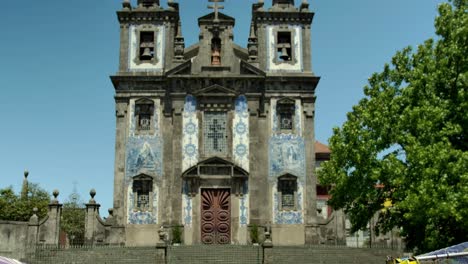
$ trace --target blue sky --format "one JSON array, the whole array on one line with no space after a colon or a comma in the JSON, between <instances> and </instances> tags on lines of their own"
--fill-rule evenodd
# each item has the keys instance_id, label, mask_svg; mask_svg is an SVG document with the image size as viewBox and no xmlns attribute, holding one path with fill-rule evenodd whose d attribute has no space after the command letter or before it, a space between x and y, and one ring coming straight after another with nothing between
<instances>
[{"instance_id":1,"label":"blue sky","mask_svg":"<svg viewBox=\"0 0 468 264\"><path fill-rule=\"evenodd\" d=\"M12 186L19 191L24 168L30 171L29 181L38 183L49 192L57 188L61 193L59 200L64 201L73 190L74 183L84 202L89 199L88 191L94 187L97 192L96 200L101 203L101 215L107 215L107 208L112 207L115 127L114 90L108 76L118 72L119 27L115 12L121 8L121 0L74 0L70 1L4 0L2 4L0 50L0 188ZM311 10L316 12L312 28L312 54L313 71L322 78L317 89L316 116L316 138L325 144L332 133L332 128L342 124L351 108L363 95L362 89L373 72L380 71L396 51L408 45L414 46L434 36L433 22L437 12L437 5L443 0L357 0L353 1L309 0ZM187 46L196 43L198 36L197 17L209 13L207 0L179 0L181 11L183 32ZM256 0L226 0L224 13L236 18L235 41L242 46L246 46L251 15L251 6ZM166 0L161 0L162 7L167 7ZM271 0L266 0L266 6L270 5Z\"/></svg>"}]
</instances>

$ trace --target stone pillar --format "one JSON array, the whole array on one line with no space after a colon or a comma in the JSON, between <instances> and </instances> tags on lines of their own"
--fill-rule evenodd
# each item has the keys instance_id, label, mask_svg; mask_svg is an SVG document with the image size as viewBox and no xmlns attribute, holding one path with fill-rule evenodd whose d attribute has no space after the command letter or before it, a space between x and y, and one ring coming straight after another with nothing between
<instances>
[{"instance_id":1,"label":"stone pillar","mask_svg":"<svg viewBox=\"0 0 468 264\"><path fill-rule=\"evenodd\" d=\"M43 234L40 234L41 239L44 244L53 245L58 245L59 240L60 226L61 214L62 210L62 206L57 199L59 192L58 190L54 190L53 193L54 199L50 202L49 207L47 218L43 225L40 228L40 232Z\"/></svg>"},{"instance_id":2,"label":"stone pillar","mask_svg":"<svg viewBox=\"0 0 468 264\"><path fill-rule=\"evenodd\" d=\"M116 98L115 100L116 104L116 128L115 151L114 176L114 202L113 204L115 221L115 225L123 228L126 222L125 201L126 197L125 182L125 150L126 146L127 124L129 122L128 113L128 98Z\"/></svg>"},{"instance_id":3,"label":"stone pillar","mask_svg":"<svg viewBox=\"0 0 468 264\"><path fill-rule=\"evenodd\" d=\"M38 242L39 234L39 220L37 214L36 214L38 210L36 207L33 210L33 214L30 218L28 224L27 237L26 246L24 254L26 254L22 257L30 256L35 253L35 249Z\"/></svg>"},{"instance_id":4,"label":"stone pillar","mask_svg":"<svg viewBox=\"0 0 468 264\"><path fill-rule=\"evenodd\" d=\"M91 198L86 206L85 228L85 243L91 245L95 243L95 235L97 227L97 218L99 214L99 209L100 205L95 202L94 197L96 194L96 192L93 188L90 192L90 194Z\"/></svg>"},{"instance_id":5,"label":"stone pillar","mask_svg":"<svg viewBox=\"0 0 468 264\"><path fill-rule=\"evenodd\" d=\"M304 111L304 121L303 133L305 141L306 153L306 172L305 199L306 203L305 210L306 208L305 229L305 240L306 244L317 244L319 241L317 216L316 199L316 192L317 178L315 174L315 147L314 122L315 106L314 108L315 98L310 101L303 103Z\"/></svg>"}]
</instances>

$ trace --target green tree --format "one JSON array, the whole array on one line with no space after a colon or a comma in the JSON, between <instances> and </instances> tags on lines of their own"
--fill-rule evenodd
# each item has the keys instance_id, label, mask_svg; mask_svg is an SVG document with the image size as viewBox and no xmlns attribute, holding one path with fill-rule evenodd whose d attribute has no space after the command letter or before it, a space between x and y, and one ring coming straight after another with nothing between
<instances>
[{"instance_id":1,"label":"green tree","mask_svg":"<svg viewBox=\"0 0 468 264\"><path fill-rule=\"evenodd\" d=\"M23 189L20 194L16 194L11 187L0 189L0 220L19 221L29 221L29 220L33 213L33 208L38 208L37 214L40 220L47 215L48 207L50 200L50 195L37 184L32 183L28 183L27 189Z\"/></svg>"},{"instance_id":2,"label":"green tree","mask_svg":"<svg viewBox=\"0 0 468 264\"><path fill-rule=\"evenodd\" d=\"M414 51L409 47L397 52L390 65L385 65L382 72L373 74L364 90L365 97L348 113L346 122L339 128L335 128L329 143L333 154L331 160L323 165L319 175L321 183L331 186L331 205L336 208L343 208L350 218L354 231L365 228L370 218L381 211L376 231L386 231L399 226L408 246L421 252L443 247L459 242L464 242L468 236L468 32L468 0L455 0L439 5L439 16L435 19L436 39L428 39ZM384 208L384 201L392 201L392 207Z\"/></svg>"},{"instance_id":3,"label":"green tree","mask_svg":"<svg viewBox=\"0 0 468 264\"><path fill-rule=\"evenodd\" d=\"M62 211L61 222L61 229L67 233L69 239L71 244L76 245L84 243L85 221L86 214L84 204L81 199L78 193L75 190L69 197L67 201L64 202Z\"/></svg>"}]
</instances>

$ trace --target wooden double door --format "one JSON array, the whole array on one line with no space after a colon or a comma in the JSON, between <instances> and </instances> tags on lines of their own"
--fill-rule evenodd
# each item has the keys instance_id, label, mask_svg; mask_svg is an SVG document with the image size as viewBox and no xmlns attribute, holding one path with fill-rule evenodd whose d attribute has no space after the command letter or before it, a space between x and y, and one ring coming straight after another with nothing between
<instances>
[{"instance_id":1,"label":"wooden double door","mask_svg":"<svg viewBox=\"0 0 468 264\"><path fill-rule=\"evenodd\" d=\"M230 189L201 189L201 241L205 244L230 244L231 240L231 208Z\"/></svg>"}]
</instances>

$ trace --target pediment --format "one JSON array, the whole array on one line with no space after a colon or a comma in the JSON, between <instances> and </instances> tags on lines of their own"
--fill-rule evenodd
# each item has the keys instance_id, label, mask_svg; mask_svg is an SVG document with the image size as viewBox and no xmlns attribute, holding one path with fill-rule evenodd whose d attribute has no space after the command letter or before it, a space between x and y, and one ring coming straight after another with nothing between
<instances>
[{"instance_id":1,"label":"pediment","mask_svg":"<svg viewBox=\"0 0 468 264\"><path fill-rule=\"evenodd\" d=\"M241 71L241 74L246 75L264 76L266 76L266 73L260 69L242 60L241 63L240 67Z\"/></svg>"},{"instance_id":2,"label":"pediment","mask_svg":"<svg viewBox=\"0 0 468 264\"><path fill-rule=\"evenodd\" d=\"M198 90L194 95L198 97L234 97L237 95L236 91L225 87L218 84L215 84L208 87Z\"/></svg>"},{"instance_id":3,"label":"pediment","mask_svg":"<svg viewBox=\"0 0 468 264\"><path fill-rule=\"evenodd\" d=\"M181 75L187 75L191 74L191 67L192 63L191 60L188 60L167 71L166 75L168 76Z\"/></svg>"},{"instance_id":4,"label":"pediment","mask_svg":"<svg viewBox=\"0 0 468 264\"><path fill-rule=\"evenodd\" d=\"M213 12L210 13L204 16L198 18L198 20L199 22L203 21L207 21L212 22L215 18L215 13ZM236 19L221 12L218 12L218 19L222 21L225 20L225 21L229 21L234 22L235 20Z\"/></svg>"},{"instance_id":5,"label":"pediment","mask_svg":"<svg viewBox=\"0 0 468 264\"><path fill-rule=\"evenodd\" d=\"M186 170L182 175L182 177L187 178L196 178L206 176L225 176L231 178L247 178L249 174L245 170L231 162L218 157L212 157L198 163L198 164Z\"/></svg>"}]
</instances>

